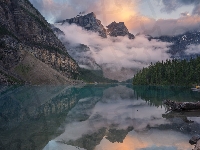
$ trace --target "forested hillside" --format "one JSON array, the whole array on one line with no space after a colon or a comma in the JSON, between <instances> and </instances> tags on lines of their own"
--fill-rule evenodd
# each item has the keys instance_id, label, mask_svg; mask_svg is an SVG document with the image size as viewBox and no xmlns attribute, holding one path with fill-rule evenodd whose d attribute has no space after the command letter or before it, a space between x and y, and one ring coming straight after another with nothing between
<instances>
[{"instance_id":1,"label":"forested hillside","mask_svg":"<svg viewBox=\"0 0 200 150\"><path fill-rule=\"evenodd\" d=\"M170 60L166 60L166 62L158 62L154 64L151 63L150 67L144 68L135 75L133 79L133 84L136 85L176 85L187 86L200 83L200 57L198 57L195 59L191 58L190 61L182 60L175 60L177 59Z\"/></svg>"}]
</instances>

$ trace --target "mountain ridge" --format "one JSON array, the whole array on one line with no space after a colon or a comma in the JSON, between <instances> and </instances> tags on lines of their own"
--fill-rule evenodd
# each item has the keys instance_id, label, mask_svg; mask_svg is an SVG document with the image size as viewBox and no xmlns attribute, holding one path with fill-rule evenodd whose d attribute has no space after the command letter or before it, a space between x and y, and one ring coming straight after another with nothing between
<instances>
[{"instance_id":1,"label":"mountain ridge","mask_svg":"<svg viewBox=\"0 0 200 150\"><path fill-rule=\"evenodd\" d=\"M69 79L76 79L79 74L79 67L77 63L71 58L67 52L65 47L62 43L56 36L51 29L51 26L39 12L28 0L5 0L0 2L0 53L1 51L0 59L0 64L2 69L0 76L0 82L5 83L16 83L10 79L16 78L22 83L26 82L33 84L58 84L69 83ZM24 66L23 61L30 56L33 61L32 64L34 65L36 57L38 63L45 66L43 71L36 68L35 72L32 78L28 80L27 74L34 69L29 66ZM49 77L45 75L45 68L51 72L48 73L52 76L49 79L45 79ZM44 73L39 80L37 74ZM17 76L12 76L10 72L11 72ZM53 70L55 70L57 76L55 74ZM57 80L57 77L62 80ZM46 82L46 80L49 80L50 82ZM52 78L54 81L51 83ZM20 78L17 77L20 76Z\"/></svg>"},{"instance_id":2,"label":"mountain ridge","mask_svg":"<svg viewBox=\"0 0 200 150\"><path fill-rule=\"evenodd\" d=\"M117 23L115 21L105 27L109 28L107 30L98 18L97 20L97 18L94 12L92 12L87 14L82 16L83 15L77 15L76 17L56 22L58 24L59 24L63 25L67 23L70 24L77 24L75 25L80 26L87 30L88 30L99 33L100 36L104 38L107 38L108 35L111 36L115 37L120 36L128 36L129 39L134 39L134 35L130 33L124 23L125 22L121 22Z\"/></svg>"}]
</instances>

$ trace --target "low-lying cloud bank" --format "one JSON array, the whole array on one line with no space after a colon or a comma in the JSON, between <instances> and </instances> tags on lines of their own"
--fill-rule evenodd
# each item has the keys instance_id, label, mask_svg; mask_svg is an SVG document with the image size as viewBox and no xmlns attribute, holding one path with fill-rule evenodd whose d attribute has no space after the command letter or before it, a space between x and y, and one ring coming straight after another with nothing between
<instances>
[{"instance_id":1,"label":"low-lying cloud bank","mask_svg":"<svg viewBox=\"0 0 200 150\"><path fill-rule=\"evenodd\" d=\"M78 26L74 24L71 25L67 24L61 25L57 24L56 27L60 28L66 35L60 37L65 42L70 43L71 46L75 46L81 44L87 45L92 53L92 56L99 65L107 65L107 67L114 67L119 69L124 68L136 68L140 69L146 66L152 62L162 61L170 58L170 54L167 53L168 49L169 43L163 42L153 39L149 41L147 36L141 35L136 36L134 40L131 40L126 37L109 37L105 39L101 37L96 33L89 31L87 31Z\"/></svg>"}]
</instances>

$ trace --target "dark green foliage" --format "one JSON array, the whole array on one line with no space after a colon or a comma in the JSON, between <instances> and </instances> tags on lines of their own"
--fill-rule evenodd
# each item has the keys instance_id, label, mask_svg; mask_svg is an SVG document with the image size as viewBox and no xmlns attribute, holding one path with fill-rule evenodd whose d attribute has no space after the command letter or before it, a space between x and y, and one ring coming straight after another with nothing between
<instances>
[{"instance_id":1,"label":"dark green foliage","mask_svg":"<svg viewBox=\"0 0 200 150\"><path fill-rule=\"evenodd\" d=\"M82 81L88 82L95 83L93 82L102 83L117 83L118 81L105 78L104 76L103 78L103 73L98 73L100 74L96 73L101 71L89 70L81 68L80 68L80 74L79 79L84 80Z\"/></svg>"},{"instance_id":2,"label":"dark green foliage","mask_svg":"<svg viewBox=\"0 0 200 150\"><path fill-rule=\"evenodd\" d=\"M9 35L13 37L19 41L19 40L14 34L7 30L4 26L0 25L0 36L5 35Z\"/></svg>"},{"instance_id":3,"label":"dark green foliage","mask_svg":"<svg viewBox=\"0 0 200 150\"><path fill-rule=\"evenodd\" d=\"M133 84L136 85L175 85L186 86L190 86L194 84L199 84L200 82L200 57L195 58L197 59L192 59L191 57L190 61L182 60L175 60L177 59L171 60L166 60L166 62L158 62L154 64L151 64L149 67L145 68L144 68L135 75L133 79Z\"/></svg>"},{"instance_id":4,"label":"dark green foliage","mask_svg":"<svg viewBox=\"0 0 200 150\"><path fill-rule=\"evenodd\" d=\"M6 45L4 41L0 41L0 48L6 48ZM1 56L2 55L3 57L3 54L1 54L0 53L0 58Z\"/></svg>"},{"instance_id":5,"label":"dark green foliage","mask_svg":"<svg viewBox=\"0 0 200 150\"><path fill-rule=\"evenodd\" d=\"M25 75L31 70L30 66L29 65L25 65L21 64L16 67L16 71Z\"/></svg>"},{"instance_id":6,"label":"dark green foliage","mask_svg":"<svg viewBox=\"0 0 200 150\"><path fill-rule=\"evenodd\" d=\"M23 7L21 5L21 9L25 12L30 16L36 20L34 21L36 21L43 27L50 32L52 32L52 30L42 21L36 16L29 11Z\"/></svg>"},{"instance_id":7,"label":"dark green foliage","mask_svg":"<svg viewBox=\"0 0 200 150\"><path fill-rule=\"evenodd\" d=\"M149 105L157 106L158 107L163 105L163 100L168 99L178 102L195 102L199 101L200 95L200 93L198 92L193 92L190 88L181 86L151 86L139 85L135 85L137 86L132 86L132 88L137 96L138 99L142 99L146 101Z\"/></svg>"},{"instance_id":8,"label":"dark green foliage","mask_svg":"<svg viewBox=\"0 0 200 150\"><path fill-rule=\"evenodd\" d=\"M5 73L0 70L0 74L1 74L7 78L8 83L13 83L20 84L24 84L24 81L20 81L22 80L16 78L12 76L7 74L8 73Z\"/></svg>"},{"instance_id":9,"label":"dark green foliage","mask_svg":"<svg viewBox=\"0 0 200 150\"><path fill-rule=\"evenodd\" d=\"M28 14L29 14L29 16L33 17L36 21L40 23L43 27L47 27L45 23L44 23L36 16L23 7L21 5L21 9Z\"/></svg>"},{"instance_id":10,"label":"dark green foliage","mask_svg":"<svg viewBox=\"0 0 200 150\"><path fill-rule=\"evenodd\" d=\"M0 35L3 35L10 34L8 30L2 26L0 26Z\"/></svg>"}]
</instances>

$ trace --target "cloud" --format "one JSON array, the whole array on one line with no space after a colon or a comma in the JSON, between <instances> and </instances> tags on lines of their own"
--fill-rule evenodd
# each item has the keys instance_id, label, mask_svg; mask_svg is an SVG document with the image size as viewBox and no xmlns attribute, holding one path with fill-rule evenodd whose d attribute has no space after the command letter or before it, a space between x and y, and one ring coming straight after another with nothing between
<instances>
[{"instance_id":1,"label":"cloud","mask_svg":"<svg viewBox=\"0 0 200 150\"><path fill-rule=\"evenodd\" d=\"M127 23L129 30L134 33L140 32L141 33L148 34L155 37L156 36L162 36L166 35L171 36L182 34L188 31L198 30L199 29L200 21L200 16L192 16L186 15L188 16L181 17L177 19L159 19L157 20L149 18L142 16L135 16L130 19Z\"/></svg>"},{"instance_id":2,"label":"cloud","mask_svg":"<svg viewBox=\"0 0 200 150\"><path fill-rule=\"evenodd\" d=\"M81 12L83 12L88 13L93 12L106 24L107 24L115 20L116 21L123 21L128 20L131 15L135 14L136 5L138 4L135 2L139 0L112 0L108 1L100 0L83 0L85 1L79 0L30 0L33 5L38 9L49 22L54 22L74 17L80 13Z\"/></svg>"},{"instance_id":3,"label":"cloud","mask_svg":"<svg viewBox=\"0 0 200 150\"><path fill-rule=\"evenodd\" d=\"M186 12L181 13L180 15L181 17L185 17L190 15L189 12L186 11Z\"/></svg>"},{"instance_id":4,"label":"cloud","mask_svg":"<svg viewBox=\"0 0 200 150\"><path fill-rule=\"evenodd\" d=\"M164 12L171 13L173 11L177 10L176 9L181 7L185 5L194 5L196 8L196 4L197 6L200 2L199 0L162 0L162 2L164 6L164 7L160 10Z\"/></svg>"},{"instance_id":5,"label":"cloud","mask_svg":"<svg viewBox=\"0 0 200 150\"><path fill-rule=\"evenodd\" d=\"M73 46L80 44L80 43L88 46L92 52L92 56L99 65L102 65L106 64L107 66L112 68L112 66L119 68L117 69L126 68L138 68L140 69L146 66L151 62L155 62L165 60L169 58L171 56L167 53L168 49L169 43L161 42L157 40L153 40L149 41L148 38L143 35L135 36L137 37L133 40L128 39L128 37L110 37L110 36L106 39L101 37L96 33L88 31L85 30L80 27L76 26L75 24L71 25L66 24L62 25L57 25L55 26L59 28L65 33L65 37L59 37L66 42L70 43Z\"/></svg>"},{"instance_id":6,"label":"cloud","mask_svg":"<svg viewBox=\"0 0 200 150\"><path fill-rule=\"evenodd\" d=\"M199 29L200 20L200 16L197 15L200 14L200 5L198 5L200 1L194 0L176 0L178 1L170 0L162 0L163 4L164 4L163 11L169 13L175 10L179 7L186 5L194 5L195 7L191 16L184 12L182 13L180 18L176 19L160 19L156 20L139 14L138 5L143 1L139 0L112 0L108 1L102 0L83 0L85 1L77 0L31 0L35 7L41 12L48 22L53 23L62 20L75 17L77 15L81 12L85 12L85 14L92 12L96 14L97 18L101 20L103 25L106 26L114 21L119 22L125 22L125 23L130 31L135 34L140 33L138 32L148 34L152 36L156 36L169 35L171 36L181 34L188 31L195 30Z\"/></svg>"},{"instance_id":7,"label":"cloud","mask_svg":"<svg viewBox=\"0 0 200 150\"><path fill-rule=\"evenodd\" d=\"M199 4L194 7L196 8L194 8L192 13L198 15L200 15L200 4Z\"/></svg>"},{"instance_id":8,"label":"cloud","mask_svg":"<svg viewBox=\"0 0 200 150\"><path fill-rule=\"evenodd\" d=\"M168 146L170 147L164 146L152 146L150 147L140 149L143 150L177 150L177 147L173 146Z\"/></svg>"},{"instance_id":9,"label":"cloud","mask_svg":"<svg viewBox=\"0 0 200 150\"><path fill-rule=\"evenodd\" d=\"M196 45L192 44L192 45L187 46L187 50L184 52L188 55L191 55L200 54L200 45Z\"/></svg>"},{"instance_id":10,"label":"cloud","mask_svg":"<svg viewBox=\"0 0 200 150\"><path fill-rule=\"evenodd\" d=\"M77 10L76 6L75 8L67 1L63 1L47 0L30 0L31 3L38 9L48 22L52 23L58 20L62 20L68 18L70 18L72 15L75 16L77 15L76 8Z\"/></svg>"}]
</instances>

